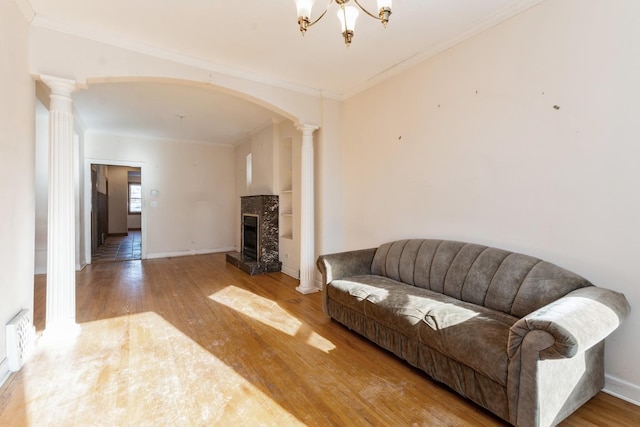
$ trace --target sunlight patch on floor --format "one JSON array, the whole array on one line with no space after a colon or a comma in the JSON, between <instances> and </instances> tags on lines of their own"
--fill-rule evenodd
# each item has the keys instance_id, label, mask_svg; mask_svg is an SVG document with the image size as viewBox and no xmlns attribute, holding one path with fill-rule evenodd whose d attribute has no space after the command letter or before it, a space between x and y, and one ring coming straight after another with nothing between
<instances>
[{"instance_id":1,"label":"sunlight patch on floor","mask_svg":"<svg viewBox=\"0 0 640 427\"><path fill-rule=\"evenodd\" d=\"M337 347L330 341L315 332L312 331L307 339L306 343L311 346L326 353L328 353Z\"/></svg>"},{"instance_id":2,"label":"sunlight patch on floor","mask_svg":"<svg viewBox=\"0 0 640 427\"><path fill-rule=\"evenodd\" d=\"M228 286L223 289L213 294L208 298L244 314L269 326L291 336L295 336L302 324L300 321L285 311L275 302L266 298L257 295L247 290L239 288L235 286Z\"/></svg>"},{"instance_id":3,"label":"sunlight patch on floor","mask_svg":"<svg viewBox=\"0 0 640 427\"><path fill-rule=\"evenodd\" d=\"M313 331L296 318L281 307L275 302L246 290L230 285L215 293L208 297L218 303L222 304L251 318L293 337L303 335L306 339L306 343L326 353L336 348L335 345L325 338Z\"/></svg>"},{"instance_id":4,"label":"sunlight patch on floor","mask_svg":"<svg viewBox=\"0 0 640 427\"><path fill-rule=\"evenodd\" d=\"M278 419L278 425L302 425L299 421L250 382L221 360L207 351L155 313L149 312L81 324L76 341L70 344L58 343L48 340L38 344L33 357L24 367L24 413L15 418L16 425L224 425L272 425ZM13 414L19 413L20 409L14 408Z\"/></svg>"}]
</instances>

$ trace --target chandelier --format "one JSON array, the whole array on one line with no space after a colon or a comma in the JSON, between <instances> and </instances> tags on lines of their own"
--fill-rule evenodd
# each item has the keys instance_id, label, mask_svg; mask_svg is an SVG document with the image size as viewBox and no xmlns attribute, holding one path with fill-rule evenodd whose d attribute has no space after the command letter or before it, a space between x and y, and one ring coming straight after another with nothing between
<instances>
[{"instance_id":1,"label":"chandelier","mask_svg":"<svg viewBox=\"0 0 640 427\"><path fill-rule=\"evenodd\" d=\"M353 38L356 20L359 14L358 8L363 11L366 15L378 20L386 27L391 14L392 0L377 0L378 12L377 16L366 9L360 4L358 0L353 1L359 7L349 6L350 0L330 0L323 13L316 19L312 21L310 17L312 8L315 0L295 0L297 8L298 22L301 33L304 35L307 29L322 19L325 15L334 1L341 7L337 14L340 21L343 35L346 46L349 47Z\"/></svg>"}]
</instances>

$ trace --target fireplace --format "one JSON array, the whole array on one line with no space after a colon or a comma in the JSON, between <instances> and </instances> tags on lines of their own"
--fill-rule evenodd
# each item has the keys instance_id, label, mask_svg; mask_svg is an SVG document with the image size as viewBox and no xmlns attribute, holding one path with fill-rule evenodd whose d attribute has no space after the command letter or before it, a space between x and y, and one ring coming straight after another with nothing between
<instances>
[{"instance_id":1,"label":"fireplace","mask_svg":"<svg viewBox=\"0 0 640 427\"><path fill-rule=\"evenodd\" d=\"M258 235L259 237L259 216L254 214L243 214L242 219L242 249L241 253L244 258L260 261L259 256L260 251Z\"/></svg>"},{"instance_id":2,"label":"fireplace","mask_svg":"<svg viewBox=\"0 0 640 427\"><path fill-rule=\"evenodd\" d=\"M228 253L226 257L227 261L251 275L264 273L281 271L282 264L279 260L279 201L277 195L241 196L241 225L240 229L241 235L240 252Z\"/></svg>"}]
</instances>

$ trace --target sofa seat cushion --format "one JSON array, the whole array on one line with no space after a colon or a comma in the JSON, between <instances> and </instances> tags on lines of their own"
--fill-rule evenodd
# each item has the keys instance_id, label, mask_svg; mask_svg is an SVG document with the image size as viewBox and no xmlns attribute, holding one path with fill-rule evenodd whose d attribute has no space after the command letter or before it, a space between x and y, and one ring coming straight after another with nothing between
<instances>
[{"instance_id":1,"label":"sofa seat cushion","mask_svg":"<svg viewBox=\"0 0 640 427\"><path fill-rule=\"evenodd\" d=\"M434 349L445 355L462 363L502 385L506 385L508 360L507 353L507 344L509 329L518 319L509 315L469 303L462 302L454 298L425 289L413 286L385 277L374 275L363 275L332 281L327 288L327 297L385 326Z\"/></svg>"},{"instance_id":2,"label":"sofa seat cushion","mask_svg":"<svg viewBox=\"0 0 640 427\"><path fill-rule=\"evenodd\" d=\"M503 386L507 385L508 362L507 345L510 327L519 319L504 313L454 299L449 297L450 300L428 310L419 329L419 341L457 361L466 365Z\"/></svg>"},{"instance_id":3,"label":"sofa seat cushion","mask_svg":"<svg viewBox=\"0 0 640 427\"><path fill-rule=\"evenodd\" d=\"M329 298L379 323L408 337L418 341L418 324L423 321L429 306L430 300L423 297L428 291L410 286L385 277L373 275L365 275L332 281L327 290ZM439 304L439 301L435 300L430 304Z\"/></svg>"}]
</instances>

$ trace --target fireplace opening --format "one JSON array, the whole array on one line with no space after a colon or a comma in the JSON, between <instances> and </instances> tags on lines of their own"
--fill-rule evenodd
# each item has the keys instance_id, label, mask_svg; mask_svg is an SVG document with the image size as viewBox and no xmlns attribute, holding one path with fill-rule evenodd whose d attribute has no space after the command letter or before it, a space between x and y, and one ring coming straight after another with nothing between
<instances>
[{"instance_id":1,"label":"fireplace opening","mask_svg":"<svg viewBox=\"0 0 640 427\"><path fill-rule=\"evenodd\" d=\"M243 214L242 223L242 255L243 257L259 261L259 241L258 237L259 233L258 227L259 221L258 215L247 214Z\"/></svg>"}]
</instances>

